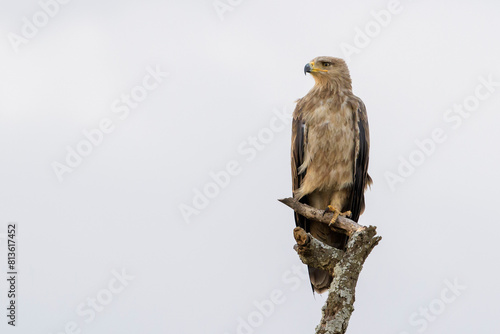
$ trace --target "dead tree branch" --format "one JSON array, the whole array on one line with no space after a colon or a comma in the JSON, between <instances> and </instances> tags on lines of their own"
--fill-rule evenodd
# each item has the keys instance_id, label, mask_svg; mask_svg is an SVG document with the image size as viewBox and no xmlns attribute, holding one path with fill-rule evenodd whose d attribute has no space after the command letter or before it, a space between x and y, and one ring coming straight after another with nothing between
<instances>
[{"instance_id":1,"label":"dead tree branch","mask_svg":"<svg viewBox=\"0 0 500 334\"><path fill-rule=\"evenodd\" d=\"M342 334L346 332L350 317L354 309L355 289L360 272L365 261L372 250L382 238L376 235L376 227L372 226L366 227L344 217L339 217L331 227L336 230L340 230L349 235L349 239L346 250L342 251L324 244L299 227L294 228L294 236L297 243L294 247L303 263L310 266L332 272L334 277L326 302L322 309L322 318L320 323L316 328L316 334ZM323 215L324 210L319 210L299 202L292 198L278 200L290 207L296 212L306 218L329 224L333 215L329 213Z\"/></svg>"},{"instance_id":2,"label":"dead tree branch","mask_svg":"<svg viewBox=\"0 0 500 334\"><path fill-rule=\"evenodd\" d=\"M329 212L324 214L324 210L319 210L306 204L301 203L293 198L286 198L284 199L279 199L279 201L293 209L297 213L309 219L310 219L327 224L329 225L334 213ZM333 225L333 229L337 230L339 229L345 231L349 236L361 229L366 228L349 219L342 216L339 216L337 220Z\"/></svg>"}]
</instances>

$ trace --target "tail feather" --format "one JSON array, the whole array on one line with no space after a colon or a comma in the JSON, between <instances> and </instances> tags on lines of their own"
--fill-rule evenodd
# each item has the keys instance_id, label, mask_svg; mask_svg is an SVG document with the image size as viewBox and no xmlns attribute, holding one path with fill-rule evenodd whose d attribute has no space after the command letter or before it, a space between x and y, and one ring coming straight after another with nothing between
<instances>
[{"instance_id":1,"label":"tail feather","mask_svg":"<svg viewBox=\"0 0 500 334\"><path fill-rule=\"evenodd\" d=\"M318 293L320 294L328 290L333 280L333 276L331 275L326 271L308 266L309 275L311 284L313 291Z\"/></svg>"}]
</instances>

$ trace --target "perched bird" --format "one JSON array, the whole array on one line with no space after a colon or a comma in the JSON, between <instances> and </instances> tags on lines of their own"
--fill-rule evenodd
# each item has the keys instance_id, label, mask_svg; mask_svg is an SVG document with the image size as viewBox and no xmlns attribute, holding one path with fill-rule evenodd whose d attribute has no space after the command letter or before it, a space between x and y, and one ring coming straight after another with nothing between
<instances>
[{"instance_id":1,"label":"perched bird","mask_svg":"<svg viewBox=\"0 0 500 334\"><path fill-rule=\"evenodd\" d=\"M364 190L373 182L367 172L369 157L369 132L365 104L352 93L351 79L347 65L342 59L322 56L314 59L304 66L304 74L310 73L315 81L314 87L302 98L298 100L293 116L292 135L292 173L294 198L313 207L334 213L332 224L340 215L347 216L357 222L364 209ZM321 241L331 246L344 250L348 239L346 235L333 231L328 225L307 219L295 213L296 225L301 227ZM310 280L314 291L321 293L328 289L333 279L332 274L320 269L309 267Z\"/></svg>"}]
</instances>

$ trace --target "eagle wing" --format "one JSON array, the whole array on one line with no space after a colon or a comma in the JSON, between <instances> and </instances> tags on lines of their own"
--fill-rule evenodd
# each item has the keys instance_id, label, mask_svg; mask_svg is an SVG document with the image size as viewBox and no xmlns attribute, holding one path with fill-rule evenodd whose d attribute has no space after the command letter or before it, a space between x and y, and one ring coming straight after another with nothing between
<instances>
[{"instance_id":1,"label":"eagle wing","mask_svg":"<svg viewBox=\"0 0 500 334\"><path fill-rule=\"evenodd\" d=\"M293 114L292 129L292 134L291 163L293 190L294 192L299 189L306 172L306 170L299 174L299 167L303 164L307 138L306 133L306 126L304 121L302 120L299 106L298 104ZM309 229L306 219L302 216L295 213L295 219L296 225L305 229L308 233ZM300 202L307 204L305 198L301 198Z\"/></svg>"},{"instance_id":2,"label":"eagle wing","mask_svg":"<svg viewBox=\"0 0 500 334\"><path fill-rule=\"evenodd\" d=\"M369 129L366 108L362 100L355 96L355 103L353 103L354 110L356 110L357 130L357 137L356 139L358 148L355 152L355 156L353 183L349 199L349 210L352 212L351 219L357 222L365 207L364 193L368 185L371 185L372 181L371 177L368 175L369 149L370 142L369 137Z\"/></svg>"}]
</instances>

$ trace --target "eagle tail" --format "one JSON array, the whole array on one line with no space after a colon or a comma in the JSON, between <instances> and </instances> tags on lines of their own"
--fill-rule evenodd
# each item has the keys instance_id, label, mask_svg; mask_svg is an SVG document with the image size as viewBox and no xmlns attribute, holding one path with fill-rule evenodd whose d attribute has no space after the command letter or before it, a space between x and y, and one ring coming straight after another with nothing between
<instances>
[{"instance_id":1,"label":"eagle tail","mask_svg":"<svg viewBox=\"0 0 500 334\"><path fill-rule=\"evenodd\" d=\"M313 292L316 292L320 294L328 290L333 280L333 276L326 271L308 266L309 275L312 289L313 289Z\"/></svg>"}]
</instances>

